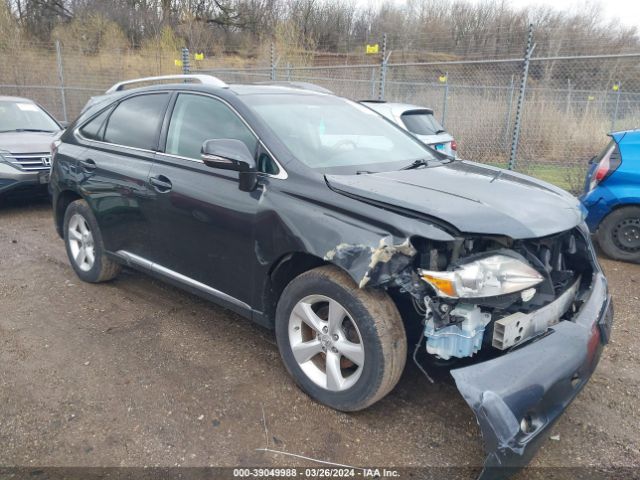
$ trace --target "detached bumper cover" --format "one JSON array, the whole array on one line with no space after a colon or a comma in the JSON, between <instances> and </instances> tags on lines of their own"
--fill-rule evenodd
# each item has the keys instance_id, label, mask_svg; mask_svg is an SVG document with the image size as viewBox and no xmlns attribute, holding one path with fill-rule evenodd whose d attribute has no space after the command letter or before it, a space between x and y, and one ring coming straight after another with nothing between
<instances>
[{"instance_id":1,"label":"detached bumper cover","mask_svg":"<svg viewBox=\"0 0 640 480\"><path fill-rule=\"evenodd\" d=\"M599 273L595 278L590 296L574 321L563 321L552 327L548 334L502 356L485 362L451 371L459 390L476 415L482 434L487 457L480 478L503 478L512 474L514 469L522 467L529 462L547 435L551 427L587 382L596 367L604 344L608 341L612 319L612 306L605 277Z\"/></svg>"}]
</instances>

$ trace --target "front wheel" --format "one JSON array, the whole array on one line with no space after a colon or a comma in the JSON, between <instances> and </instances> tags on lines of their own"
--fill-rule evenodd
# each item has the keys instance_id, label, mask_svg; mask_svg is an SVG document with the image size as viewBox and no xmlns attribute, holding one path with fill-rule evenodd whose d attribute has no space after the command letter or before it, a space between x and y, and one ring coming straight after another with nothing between
<instances>
[{"instance_id":1,"label":"front wheel","mask_svg":"<svg viewBox=\"0 0 640 480\"><path fill-rule=\"evenodd\" d=\"M334 267L324 266L304 273L294 279L285 289L278 304L276 315L276 335L280 353L286 367L299 386L314 399L333 408L344 411L356 411L371 405L389 393L398 382L406 361L407 343L405 331L399 312L390 297L383 291L359 289L348 275Z\"/></svg>"},{"instance_id":2,"label":"front wheel","mask_svg":"<svg viewBox=\"0 0 640 480\"><path fill-rule=\"evenodd\" d=\"M602 222L599 227L596 235L598 243L604 252L613 259L634 262L640 262L640 207L632 206L617 209L610 213Z\"/></svg>"}]
</instances>

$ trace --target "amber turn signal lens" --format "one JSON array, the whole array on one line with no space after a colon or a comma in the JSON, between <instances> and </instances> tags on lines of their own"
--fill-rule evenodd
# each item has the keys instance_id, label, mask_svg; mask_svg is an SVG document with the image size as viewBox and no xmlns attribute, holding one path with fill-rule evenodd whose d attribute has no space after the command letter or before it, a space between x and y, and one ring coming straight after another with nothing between
<instances>
[{"instance_id":1,"label":"amber turn signal lens","mask_svg":"<svg viewBox=\"0 0 640 480\"><path fill-rule=\"evenodd\" d=\"M430 275L425 274L421 277L435 288L446 295L450 297L456 297L456 291L455 286L453 282L449 280L435 277Z\"/></svg>"}]
</instances>

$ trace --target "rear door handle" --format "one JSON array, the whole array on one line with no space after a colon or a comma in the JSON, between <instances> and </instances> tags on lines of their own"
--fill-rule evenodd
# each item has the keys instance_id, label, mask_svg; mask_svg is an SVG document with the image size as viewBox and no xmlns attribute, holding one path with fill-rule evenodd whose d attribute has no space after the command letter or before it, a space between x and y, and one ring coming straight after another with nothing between
<instances>
[{"instance_id":1,"label":"rear door handle","mask_svg":"<svg viewBox=\"0 0 640 480\"><path fill-rule=\"evenodd\" d=\"M91 159L86 159L88 160L83 160L79 162L82 168L85 172L89 173L93 171L97 168L95 161Z\"/></svg>"},{"instance_id":2,"label":"rear door handle","mask_svg":"<svg viewBox=\"0 0 640 480\"><path fill-rule=\"evenodd\" d=\"M153 186L155 190L161 193L166 193L172 190L172 183L168 178L163 175L157 175L159 176L149 177L149 183Z\"/></svg>"}]
</instances>

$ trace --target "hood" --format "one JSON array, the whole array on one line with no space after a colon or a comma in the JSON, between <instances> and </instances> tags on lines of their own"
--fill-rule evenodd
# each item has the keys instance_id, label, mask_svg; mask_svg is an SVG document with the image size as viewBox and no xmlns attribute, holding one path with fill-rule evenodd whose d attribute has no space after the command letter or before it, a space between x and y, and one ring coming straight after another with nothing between
<instances>
[{"instance_id":1,"label":"hood","mask_svg":"<svg viewBox=\"0 0 640 480\"><path fill-rule=\"evenodd\" d=\"M327 183L334 191L377 204L385 204L436 218L451 225L461 232L482 234L505 235L515 239L542 237L570 229L582 222L583 214L577 199L561 189L526 176L492 167L465 161L458 161L433 167L359 175L326 175Z\"/></svg>"},{"instance_id":2,"label":"hood","mask_svg":"<svg viewBox=\"0 0 640 480\"><path fill-rule=\"evenodd\" d=\"M0 151L4 150L16 154L38 153L49 152L51 143L62 131L50 133L46 132L12 132L0 133Z\"/></svg>"}]
</instances>

